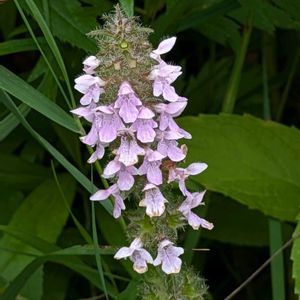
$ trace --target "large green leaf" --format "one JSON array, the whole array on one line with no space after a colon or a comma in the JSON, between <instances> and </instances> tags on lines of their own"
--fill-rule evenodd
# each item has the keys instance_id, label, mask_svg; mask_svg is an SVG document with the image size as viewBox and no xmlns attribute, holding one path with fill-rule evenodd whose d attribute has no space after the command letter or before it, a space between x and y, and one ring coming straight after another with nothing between
<instances>
[{"instance_id":1,"label":"large green leaf","mask_svg":"<svg viewBox=\"0 0 300 300\"><path fill-rule=\"evenodd\" d=\"M51 28L55 36L64 41L66 41L73 45L86 51L94 54L97 50L96 44L94 41L87 39L86 34L88 32L95 28L98 25L96 21L96 16L102 13L98 8L93 10L94 15L89 15L89 8L85 7L86 8L81 7L79 1L53 0L55 1L49 1L50 14L51 22ZM61 30L62 27L65 30ZM107 5L104 0L105 5Z\"/></svg>"},{"instance_id":2,"label":"large green leaf","mask_svg":"<svg viewBox=\"0 0 300 300\"><path fill-rule=\"evenodd\" d=\"M65 111L37 90L3 66L0 66L0 88L6 91L10 94L14 96L27 105L36 110L48 118L60 125L70 130L75 132L79 132L79 130L70 114L65 112Z\"/></svg>"},{"instance_id":3,"label":"large green leaf","mask_svg":"<svg viewBox=\"0 0 300 300\"><path fill-rule=\"evenodd\" d=\"M293 271L292 271L294 279L295 279L295 293L299 295L300 298L300 241L299 236L294 242L292 248L291 258L293 261ZM298 216L298 223L294 233L294 236L300 235L300 220Z\"/></svg>"},{"instance_id":4,"label":"large green leaf","mask_svg":"<svg viewBox=\"0 0 300 300\"><path fill-rule=\"evenodd\" d=\"M285 0L277 0L277 5L273 5L272 1L250 0L239 0L242 6L241 8L236 10L233 13L229 14L244 24L245 20L249 17L250 12L254 15L254 26L260 29L271 32L277 27L289 29L300 29L300 23L295 16L295 11L297 11L297 3L295 6L292 2L300 2L296 0L283 1ZM291 14L291 10L294 10L293 14Z\"/></svg>"},{"instance_id":5,"label":"large green leaf","mask_svg":"<svg viewBox=\"0 0 300 300\"><path fill-rule=\"evenodd\" d=\"M206 230L202 230L201 234L206 238L243 246L268 246L268 221L266 217L258 211L252 210L237 202L218 194L215 194L209 197L208 209L205 218L214 224L214 229L210 231ZM201 217L201 207L199 210L199 214Z\"/></svg>"},{"instance_id":6,"label":"large green leaf","mask_svg":"<svg viewBox=\"0 0 300 300\"><path fill-rule=\"evenodd\" d=\"M32 163L28 162L17 156L6 154L0 154L0 186L4 186L8 188L19 189L31 189L35 187L51 175L50 170L42 166Z\"/></svg>"},{"instance_id":7,"label":"large green leaf","mask_svg":"<svg viewBox=\"0 0 300 300\"><path fill-rule=\"evenodd\" d=\"M68 212L63 203L60 193L54 180L47 180L39 186L24 200L15 213L8 225L26 232L33 233L37 236L42 238L47 241L54 242L60 233L65 223L68 216ZM2 252L0 259L0 266L1 274L8 282L16 278L20 271L31 262L33 258L11 252ZM11 236L5 235L0 241L0 247L31 252L35 253L35 250L20 241L13 238ZM75 192L75 182L70 175L64 175L60 176L60 183L64 190L68 202L72 202ZM35 289L34 299L38 299L38 295L41 295L42 280L37 288L35 279L26 284ZM42 275L41 271L39 274Z\"/></svg>"},{"instance_id":8,"label":"large green leaf","mask_svg":"<svg viewBox=\"0 0 300 300\"><path fill-rule=\"evenodd\" d=\"M189 162L198 161L206 162L209 167L205 172L193 178L210 190L220 192L250 207L255 208L268 215L284 220L294 221L299 210L300 200L300 133L297 129L284 126L274 122L261 120L250 116L214 115L180 118L180 124L193 135L193 139L186 142L189 148L189 152L187 157Z\"/></svg>"}]
</instances>

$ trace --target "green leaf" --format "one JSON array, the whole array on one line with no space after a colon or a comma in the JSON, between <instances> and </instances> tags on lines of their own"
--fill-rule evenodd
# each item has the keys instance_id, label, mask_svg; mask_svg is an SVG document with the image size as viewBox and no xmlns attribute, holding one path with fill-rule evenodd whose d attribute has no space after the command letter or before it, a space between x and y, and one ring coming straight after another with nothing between
<instances>
[{"instance_id":1,"label":"green leaf","mask_svg":"<svg viewBox=\"0 0 300 300\"><path fill-rule=\"evenodd\" d=\"M245 23L245 21L248 17L250 13L254 13L254 26L258 28L272 33L275 29L277 27L288 29L300 29L300 24L299 20L293 19L288 11L284 10L284 4L281 8L276 5L273 5L271 1L251 0L252 1L244 0L239 0L242 6L241 8L234 11L229 15L235 18L241 23Z\"/></svg>"},{"instance_id":2,"label":"green leaf","mask_svg":"<svg viewBox=\"0 0 300 300\"><path fill-rule=\"evenodd\" d=\"M16 115L22 124L39 143L60 163L61 163L68 172L88 191L93 194L97 188L92 182L73 165L55 148L46 140L33 129L19 111L13 102L7 94L3 94L6 96L6 100L4 103L7 107L10 110ZM112 216L112 206L111 202L107 201L100 201L100 203L107 211Z\"/></svg>"},{"instance_id":3,"label":"green leaf","mask_svg":"<svg viewBox=\"0 0 300 300\"><path fill-rule=\"evenodd\" d=\"M4 119L0 121L0 142L6 138L19 124L20 123L16 117L11 113L10 112ZM30 108L25 104L21 104L18 109L24 117L26 117L30 111Z\"/></svg>"},{"instance_id":4,"label":"green leaf","mask_svg":"<svg viewBox=\"0 0 300 300\"><path fill-rule=\"evenodd\" d=\"M98 8L93 10L95 16L89 16L85 15L85 12L88 8L83 9L78 1L52 0L49 3L50 14L51 24L51 29L54 35L63 41L69 42L71 44L90 53L96 53L97 51L96 43L93 40L89 40L86 36L86 34L97 26L96 18L97 14L101 15L102 12ZM62 27L65 30L61 30Z\"/></svg>"},{"instance_id":5,"label":"green leaf","mask_svg":"<svg viewBox=\"0 0 300 300\"><path fill-rule=\"evenodd\" d=\"M25 38L23 39L11 40L0 43L0 56L2 55L6 55L16 53L27 51L34 51L38 50L36 45L32 39L29 39ZM39 44L44 45L45 43L45 39L43 38L38 38Z\"/></svg>"},{"instance_id":6,"label":"green leaf","mask_svg":"<svg viewBox=\"0 0 300 300\"><path fill-rule=\"evenodd\" d=\"M241 39L239 31L240 27L237 23L223 16L216 16L218 17L211 18L199 26L198 25L198 29L202 34L215 41L226 46L228 45L237 53L239 49L241 43Z\"/></svg>"},{"instance_id":7,"label":"green leaf","mask_svg":"<svg viewBox=\"0 0 300 300\"><path fill-rule=\"evenodd\" d=\"M23 194L19 191L14 191L7 189L8 190L1 188L0 201L0 224L8 224L11 218L15 211L21 203L24 197ZM0 237L2 236L0 233Z\"/></svg>"},{"instance_id":8,"label":"green leaf","mask_svg":"<svg viewBox=\"0 0 300 300\"><path fill-rule=\"evenodd\" d=\"M211 239L243 246L268 246L268 222L266 217L258 211L250 209L243 205L227 197L214 193L209 199L209 203L205 201L208 206L208 210L205 218L214 224L214 229L210 231L206 230L202 230L201 235L207 239ZM199 216L201 216L201 207L199 210Z\"/></svg>"},{"instance_id":9,"label":"green leaf","mask_svg":"<svg viewBox=\"0 0 300 300\"><path fill-rule=\"evenodd\" d=\"M132 17L134 14L134 0L119 0L121 7L125 13L128 17Z\"/></svg>"},{"instance_id":10,"label":"green leaf","mask_svg":"<svg viewBox=\"0 0 300 300\"><path fill-rule=\"evenodd\" d=\"M295 280L295 293L299 295L297 296L300 297L300 241L299 236L293 243L291 255L291 258L293 262L293 269L292 271L293 277ZM300 220L298 216L298 223L293 235L294 237L300 234Z\"/></svg>"},{"instance_id":11,"label":"green leaf","mask_svg":"<svg viewBox=\"0 0 300 300\"><path fill-rule=\"evenodd\" d=\"M79 132L79 130L70 114L67 113L56 104L42 94L13 73L4 67L0 65L0 88L14 96L30 107L36 110L48 118L60 125L70 130L75 132Z\"/></svg>"},{"instance_id":12,"label":"green leaf","mask_svg":"<svg viewBox=\"0 0 300 300\"><path fill-rule=\"evenodd\" d=\"M51 176L50 171L46 168L42 166L26 161L21 158L17 156L6 154L0 154L0 179L1 187L5 187L15 189L31 189L35 187L43 181Z\"/></svg>"},{"instance_id":13,"label":"green leaf","mask_svg":"<svg viewBox=\"0 0 300 300\"><path fill-rule=\"evenodd\" d=\"M208 164L208 169L194 179L204 185L208 190L220 192L252 208L257 209L266 214L282 220L294 221L299 210L300 198L300 132L296 129L287 127L271 121L264 121L250 116L209 115L205 116L180 118L180 125L191 133L194 139L186 142L189 148L188 158L189 162L202 161Z\"/></svg>"},{"instance_id":14,"label":"green leaf","mask_svg":"<svg viewBox=\"0 0 300 300\"><path fill-rule=\"evenodd\" d=\"M65 223L68 216L68 212L62 202L61 197L54 180L47 180L39 186L24 200L15 213L10 221L9 226L21 229L26 232L30 233L34 232L36 236L41 237L47 241L54 242L60 233ZM16 252L4 252L0 258L0 266L1 274L7 281L11 281L18 275L21 270L31 262L33 258L20 255ZM31 247L7 235L0 240L0 247L25 251L36 253ZM72 202L75 192L75 182L70 175L62 175L60 179L61 184L65 191L68 202ZM40 285L36 286L36 280L32 280L27 283L30 287L25 290L33 290L32 285L34 285L34 299L38 299L38 295L41 295L42 281L38 280ZM41 272L38 273L42 276Z\"/></svg>"}]
</instances>

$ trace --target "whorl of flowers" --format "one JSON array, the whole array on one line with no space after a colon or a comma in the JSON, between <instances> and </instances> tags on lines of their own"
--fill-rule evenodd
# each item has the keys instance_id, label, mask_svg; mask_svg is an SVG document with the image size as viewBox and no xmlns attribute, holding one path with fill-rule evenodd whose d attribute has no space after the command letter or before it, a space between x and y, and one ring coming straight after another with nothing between
<instances>
[{"instance_id":1,"label":"whorl of flowers","mask_svg":"<svg viewBox=\"0 0 300 300\"><path fill-rule=\"evenodd\" d=\"M115 14L107 16L105 25L101 29L93 31L90 35L96 38L100 49L96 56L90 56L83 61L84 73L75 80L75 87L82 95L79 107L71 112L91 123L89 132L80 138L82 142L94 148L94 152L87 162L92 163L103 158L105 151L110 160L106 165L102 176L110 180L111 186L107 189L100 189L89 198L93 201L104 201L111 197L114 202L113 216L118 219L126 208L130 208L128 234L132 242L129 247L122 247L115 255L115 259L128 258L133 262L133 269L140 274L148 270L147 264L159 265L166 274L176 273L180 271L182 263L179 257L184 252L183 248L174 246L177 235L177 229L188 223L194 229L201 227L212 229L213 225L197 215L191 210L202 204L204 192L190 192L186 186L187 177L203 172L208 166L204 163L193 163L185 168L180 166L187 156L187 147L179 142L183 139L191 139L191 135L177 125L174 119L182 113L187 104L187 99L178 95L172 84L182 74L181 67L167 63L160 57L172 49L176 41L176 37L166 38L153 51L148 40L150 29L142 28L134 18L127 18L118 7ZM173 182L178 184L182 196L172 190ZM151 255L156 255L155 260Z\"/></svg>"}]
</instances>

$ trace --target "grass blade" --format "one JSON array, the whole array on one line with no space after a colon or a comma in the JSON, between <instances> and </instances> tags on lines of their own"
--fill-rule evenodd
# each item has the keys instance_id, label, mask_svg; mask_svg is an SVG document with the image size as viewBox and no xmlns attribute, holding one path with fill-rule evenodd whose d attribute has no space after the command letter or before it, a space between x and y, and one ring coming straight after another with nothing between
<instances>
[{"instance_id":1,"label":"grass blade","mask_svg":"<svg viewBox=\"0 0 300 300\"><path fill-rule=\"evenodd\" d=\"M0 66L0 88L19 99L21 101L42 114L56 123L76 133L80 132L73 118L68 114L60 107L52 101L30 85L10 71L3 66Z\"/></svg>"},{"instance_id":2,"label":"grass blade","mask_svg":"<svg viewBox=\"0 0 300 300\"><path fill-rule=\"evenodd\" d=\"M18 119L16 118L14 114L10 113L10 114L6 116L3 120L0 121L0 142L4 140L19 124L20 123ZM18 108L21 114L25 117L30 112L30 108L25 104L21 104Z\"/></svg>"},{"instance_id":3,"label":"grass blade","mask_svg":"<svg viewBox=\"0 0 300 300\"><path fill-rule=\"evenodd\" d=\"M34 130L22 115L14 103L8 95L4 93L6 100L4 103L10 111L12 111L20 121L21 123L38 142L63 166L88 192L93 193L97 188L92 182L73 165L54 147L46 140ZM112 206L111 202L107 201L100 201L100 203L112 216ZM1 90L0 93L1 96Z\"/></svg>"},{"instance_id":4,"label":"grass blade","mask_svg":"<svg viewBox=\"0 0 300 300\"><path fill-rule=\"evenodd\" d=\"M72 90L65 65L59 50L54 38L47 24L35 3L31 0L25 0L32 14L39 26L42 31L49 46L60 68L67 86L71 100L72 106L75 107L76 105ZM17 0L14 1L18 2Z\"/></svg>"},{"instance_id":5,"label":"grass blade","mask_svg":"<svg viewBox=\"0 0 300 300\"><path fill-rule=\"evenodd\" d=\"M23 39L11 40L0 43L0 56L5 55L22 52L29 51L34 51L38 50L38 48L32 39L29 39L25 38ZM45 43L45 39L43 38L38 38L38 43L44 45Z\"/></svg>"}]
</instances>

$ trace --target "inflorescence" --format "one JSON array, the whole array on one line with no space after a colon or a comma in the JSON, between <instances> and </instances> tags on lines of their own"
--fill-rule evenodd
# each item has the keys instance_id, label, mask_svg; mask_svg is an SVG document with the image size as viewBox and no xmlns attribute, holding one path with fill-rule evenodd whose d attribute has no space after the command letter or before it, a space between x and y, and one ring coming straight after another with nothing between
<instances>
[{"instance_id":1,"label":"inflorescence","mask_svg":"<svg viewBox=\"0 0 300 300\"><path fill-rule=\"evenodd\" d=\"M182 262L179 256L184 253L184 248L174 246L177 235L177 229L188 223L195 231L200 227L212 229L213 225L191 211L202 203L205 192L190 192L186 186L187 177L203 172L208 166L204 163L193 163L185 168L180 167L187 154L187 146L178 142L182 139L192 139L191 135L177 125L174 119L182 113L187 104L187 99L178 95L171 84L182 74L181 67L166 63L161 57L172 49L176 41L175 36L161 41L157 49L153 50L148 40L150 29L141 27L134 17L126 18L120 9L116 7L116 13L105 17L106 22L104 26L89 34L98 41L99 51L96 56L89 56L83 62L84 74L75 79L75 89L84 95L80 100L80 107L71 112L76 115L83 118L91 124L90 132L80 138L83 143L96 149L87 162L92 163L103 158L106 152L109 159L102 176L110 180L112 184L107 190L100 189L89 198L93 201L103 201L111 197L114 202L113 216L118 219L127 205L132 208L128 217L131 223L128 234L132 242L128 247L123 247L114 255L116 259L129 258L133 263L134 270L141 274L148 270L147 264L159 265L166 274L176 273L180 271ZM172 182L177 182L182 195L180 195L172 190ZM157 256L154 260L152 254Z\"/></svg>"}]
</instances>

